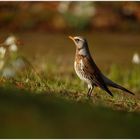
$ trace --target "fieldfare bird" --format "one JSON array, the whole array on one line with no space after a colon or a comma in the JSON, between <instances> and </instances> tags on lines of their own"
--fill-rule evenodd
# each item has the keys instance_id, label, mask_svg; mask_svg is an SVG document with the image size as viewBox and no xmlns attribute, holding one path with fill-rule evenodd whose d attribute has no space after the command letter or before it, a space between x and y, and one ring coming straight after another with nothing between
<instances>
[{"instance_id":1,"label":"fieldfare bird","mask_svg":"<svg viewBox=\"0 0 140 140\"><path fill-rule=\"evenodd\" d=\"M83 37L77 36L75 37L69 36L70 39L72 39L76 46L76 51L74 64L74 68L76 72L76 73L80 79L87 83L88 87L87 97L88 96L90 98L92 94L93 89L95 86L100 88L106 91L109 95L113 96L112 92L109 90L108 86L110 87L117 88L134 95L135 94L125 88L115 83L109 79L104 75L102 73L92 58L89 50L87 41Z\"/></svg>"}]
</instances>

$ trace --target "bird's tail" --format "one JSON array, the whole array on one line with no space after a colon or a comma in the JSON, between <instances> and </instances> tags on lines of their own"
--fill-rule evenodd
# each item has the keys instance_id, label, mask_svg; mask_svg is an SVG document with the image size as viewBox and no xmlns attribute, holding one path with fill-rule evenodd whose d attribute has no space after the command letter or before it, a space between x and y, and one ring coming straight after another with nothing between
<instances>
[{"instance_id":1,"label":"bird's tail","mask_svg":"<svg viewBox=\"0 0 140 140\"><path fill-rule=\"evenodd\" d=\"M107 88L103 88L109 95L113 97L113 95L111 91Z\"/></svg>"},{"instance_id":2,"label":"bird's tail","mask_svg":"<svg viewBox=\"0 0 140 140\"><path fill-rule=\"evenodd\" d=\"M116 88L124 91L129 93L133 95L136 95L134 93L123 87L115 83L103 75L102 76L105 82L108 86Z\"/></svg>"}]
</instances>

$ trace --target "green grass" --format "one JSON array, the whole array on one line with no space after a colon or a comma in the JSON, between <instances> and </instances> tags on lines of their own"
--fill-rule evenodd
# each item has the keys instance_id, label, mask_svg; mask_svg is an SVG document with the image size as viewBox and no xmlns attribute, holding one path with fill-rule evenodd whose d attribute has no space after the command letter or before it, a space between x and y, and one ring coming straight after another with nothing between
<instances>
[{"instance_id":1,"label":"green grass","mask_svg":"<svg viewBox=\"0 0 140 140\"><path fill-rule=\"evenodd\" d=\"M139 85L140 81L140 77L139 66L134 65L130 70L123 69L122 71L117 65L112 65L112 66L109 71L109 74L105 74L114 81L120 84L129 89L135 93L135 96L129 94L120 90L114 89L111 88L112 92L114 95L114 97L110 97L106 92L98 88L95 88L93 92L93 96L89 101L86 95L88 88L87 90L87 85L84 83L78 78L73 70L68 69L68 72L64 73L64 71L60 72L54 67L58 67L54 65L48 65L44 71L45 72L39 73L38 73L34 70L22 72L22 74L16 77L11 79L7 79L3 78L1 80L1 86L5 88L16 88L29 91L30 92L34 92L34 94L39 94L44 92L53 93L57 96L60 97L64 98L64 99L76 102L87 102L91 103L92 106L96 105L100 105L108 107L113 109L114 110L123 110L131 112L139 112L140 110L140 100L139 102L140 97L139 92L140 92Z\"/></svg>"},{"instance_id":2,"label":"green grass","mask_svg":"<svg viewBox=\"0 0 140 140\"><path fill-rule=\"evenodd\" d=\"M68 101L59 97L54 96L61 93L53 92L46 92L39 94L35 94L31 92L21 90L17 90L0 88L1 93L0 96L0 113L1 111L0 122L1 125L0 130L0 138L139 138L140 136L138 127L140 126L139 115L138 113L130 113L122 111L114 111L105 107L97 105L92 106L89 101L82 102Z\"/></svg>"}]
</instances>

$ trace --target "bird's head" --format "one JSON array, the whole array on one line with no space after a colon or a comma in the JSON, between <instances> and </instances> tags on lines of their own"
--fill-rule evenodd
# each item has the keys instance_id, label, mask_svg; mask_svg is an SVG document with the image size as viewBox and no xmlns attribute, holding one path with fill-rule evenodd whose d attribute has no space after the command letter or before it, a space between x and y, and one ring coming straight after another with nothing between
<instances>
[{"instance_id":1,"label":"bird's head","mask_svg":"<svg viewBox=\"0 0 140 140\"><path fill-rule=\"evenodd\" d=\"M82 38L84 37L78 36L74 36L76 37L69 36L70 39L73 40L74 44L75 42L76 48L79 54L86 55L88 52L89 54L88 45L86 39Z\"/></svg>"},{"instance_id":2,"label":"bird's head","mask_svg":"<svg viewBox=\"0 0 140 140\"><path fill-rule=\"evenodd\" d=\"M76 37L69 36L70 39L73 40L73 41L75 44L78 50L79 49L83 49L81 48L85 47L86 42L86 38L85 40L84 38L79 36L74 36Z\"/></svg>"}]
</instances>

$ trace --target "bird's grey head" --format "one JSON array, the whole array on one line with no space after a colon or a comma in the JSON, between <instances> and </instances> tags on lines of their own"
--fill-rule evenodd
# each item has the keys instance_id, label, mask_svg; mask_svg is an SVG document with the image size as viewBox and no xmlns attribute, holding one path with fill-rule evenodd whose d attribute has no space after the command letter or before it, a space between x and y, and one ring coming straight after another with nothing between
<instances>
[{"instance_id":1,"label":"bird's grey head","mask_svg":"<svg viewBox=\"0 0 140 140\"><path fill-rule=\"evenodd\" d=\"M70 39L72 39L76 46L76 50L78 54L83 55L88 55L89 54L88 45L86 39L82 38L84 37L78 36L74 36L76 37L69 36Z\"/></svg>"}]
</instances>

